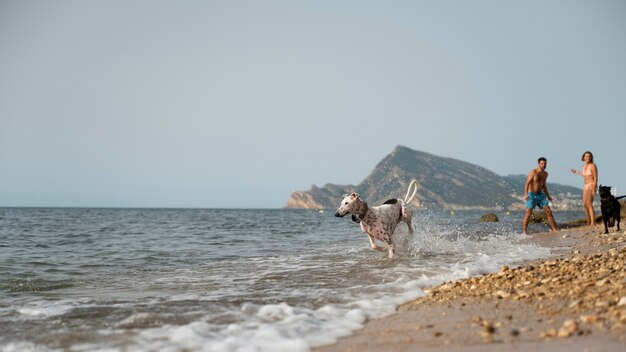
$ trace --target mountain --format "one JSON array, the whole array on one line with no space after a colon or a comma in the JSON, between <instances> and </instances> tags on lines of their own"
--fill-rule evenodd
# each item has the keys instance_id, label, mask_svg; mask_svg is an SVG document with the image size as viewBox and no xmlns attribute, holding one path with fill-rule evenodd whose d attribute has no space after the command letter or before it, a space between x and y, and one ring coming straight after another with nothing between
<instances>
[{"instance_id":1,"label":"mountain","mask_svg":"<svg viewBox=\"0 0 626 352\"><path fill-rule=\"evenodd\" d=\"M418 189L412 205L453 209L487 209L518 208L523 205L522 199L526 175L500 176L489 170L474 164L450 158L441 157L402 146L398 146L377 164L371 174L358 185L340 185L328 184L321 188L314 186L308 191L294 191L284 208L337 208L343 193L356 192L370 204L380 204L390 198L404 198L409 182L414 178L418 183ZM552 196L569 205L576 206L582 190L575 187L560 185L548 182L548 188Z\"/></svg>"}]
</instances>

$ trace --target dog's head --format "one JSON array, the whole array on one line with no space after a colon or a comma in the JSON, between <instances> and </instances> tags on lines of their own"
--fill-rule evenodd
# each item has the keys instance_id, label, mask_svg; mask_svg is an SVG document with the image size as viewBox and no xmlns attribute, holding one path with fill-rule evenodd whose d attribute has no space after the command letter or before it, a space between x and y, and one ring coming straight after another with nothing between
<instances>
[{"instance_id":1,"label":"dog's head","mask_svg":"<svg viewBox=\"0 0 626 352\"><path fill-rule=\"evenodd\" d=\"M348 214L355 214L360 204L362 203L357 193L353 192L349 194L344 194L342 197L341 203L335 214L336 217L343 217Z\"/></svg>"},{"instance_id":2,"label":"dog's head","mask_svg":"<svg viewBox=\"0 0 626 352\"><path fill-rule=\"evenodd\" d=\"M611 188L610 186L606 186L600 185L599 188L599 193L601 198L607 198L611 196Z\"/></svg>"}]
</instances>

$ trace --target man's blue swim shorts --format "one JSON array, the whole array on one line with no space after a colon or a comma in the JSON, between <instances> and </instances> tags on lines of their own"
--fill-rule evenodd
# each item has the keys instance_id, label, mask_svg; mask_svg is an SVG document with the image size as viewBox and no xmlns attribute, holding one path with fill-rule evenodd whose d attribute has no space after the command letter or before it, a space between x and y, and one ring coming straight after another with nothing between
<instances>
[{"instance_id":1,"label":"man's blue swim shorts","mask_svg":"<svg viewBox=\"0 0 626 352\"><path fill-rule=\"evenodd\" d=\"M529 192L528 194L529 198L527 202L526 203L526 208L528 209L532 209L536 206L537 206L542 209L544 206L548 206L550 204L549 203L545 194L545 193L541 192L537 193Z\"/></svg>"}]
</instances>

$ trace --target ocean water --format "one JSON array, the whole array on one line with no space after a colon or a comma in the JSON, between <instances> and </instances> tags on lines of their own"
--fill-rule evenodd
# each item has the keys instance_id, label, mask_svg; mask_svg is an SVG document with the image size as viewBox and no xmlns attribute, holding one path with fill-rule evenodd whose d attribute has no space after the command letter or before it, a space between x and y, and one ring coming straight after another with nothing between
<instances>
[{"instance_id":1,"label":"ocean water","mask_svg":"<svg viewBox=\"0 0 626 352\"><path fill-rule=\"evenodd\" d=\"M331 343L341 336L349 335L369 318L392 314L398 305L424 295L423 288L446 281L499 270L500 266L547 256L549 249L519 242L522 213L498 214L502 220L497 223L479 223L480 212L415 211L413 222L416 234L409 236L405 224L399 224L395 236L409 238L397 260L389 261L383 253L370 250L367 238L349 218L335 218L332 211L292 210L128 209L0 208L0 351L306 351L315 346ZM555 212L558 222L580 217L579 213ZM548 230L545 225L529 225L532 232Z\"/></svg>"}]
</instances>

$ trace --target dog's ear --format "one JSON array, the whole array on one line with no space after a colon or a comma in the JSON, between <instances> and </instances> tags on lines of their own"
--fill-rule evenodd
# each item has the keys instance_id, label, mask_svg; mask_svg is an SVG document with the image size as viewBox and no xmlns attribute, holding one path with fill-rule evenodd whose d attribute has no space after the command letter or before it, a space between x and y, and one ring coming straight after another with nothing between
<instances>
[{"instance_id":1,"label":"dog's ear","mask_svg":"<svg viewBox=\"0 0 626 352\"><path fill-rule=\"evenodd\" d=\"M359 195L357 193L353 192L349 195L352 196L350 197L354 199L359 197Z\"/></svg>"}]
</instances>

